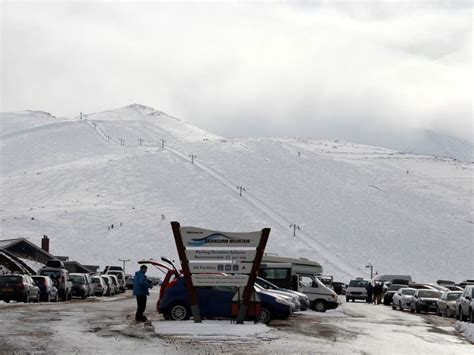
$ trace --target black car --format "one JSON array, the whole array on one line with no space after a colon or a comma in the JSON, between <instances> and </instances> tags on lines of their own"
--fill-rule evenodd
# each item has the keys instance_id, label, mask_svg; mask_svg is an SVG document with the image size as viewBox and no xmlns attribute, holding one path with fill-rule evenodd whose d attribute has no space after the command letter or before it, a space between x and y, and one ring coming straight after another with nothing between
<instances>
[{"instance_id":1,"label":"black car","mask_svg":"<svg viewBox=\"0 0 474 355\"><path fill-rule=\"evenodd\" d=\"M29 275L13 274L7 275L0 275L0 300L4 300L7 304L12 300L19 302L23 302L28 303L34 300L34 301L39 302L40 298L40 291L34 280Z\"/></svg>"},{"instance_id":2,"label":"black car","mask_svg":"<svg viewBox=\"0 0 474 355\"><path fill-rule=\"evenodd\" d=\"M410 304L410 309L412 313L417 312L415 313L426 312L430 312L437 313L437 301L441 294L442 293L436 290L418 289L415 293Z\"/></svg>"},{"instance_id":3,"label":"black car","mask_svg":"<svg viewBox=\"0 0 474 355\"><path fill-rule=\"evenodd\" d=\"M390 305L392 302L393 297L396 292L401 288L405 288L408 286L404 284L391 284L388 289L385 293L383 297L383 304L386 305Z\"/></svg>"}]
</instances>

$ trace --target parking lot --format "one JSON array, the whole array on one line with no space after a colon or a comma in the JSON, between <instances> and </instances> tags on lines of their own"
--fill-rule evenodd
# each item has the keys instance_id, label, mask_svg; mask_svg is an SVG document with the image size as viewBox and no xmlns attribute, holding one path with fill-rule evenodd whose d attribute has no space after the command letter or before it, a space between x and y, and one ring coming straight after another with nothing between
<instances>
[{"instance_id":1,"label":"parking lot","mask_svg":"<svg viewBox=\"0 0 474 355\"><path fill-rule=\"evenodd\" d=\"M154 291L148 301L147 314L152 324L138 324L133 320L136 305L130 291L123 294L109 298L92 298L61 303L17 304L0 304L0 347L2 353L25 352L56 354L68 352L79 353L210 353L289 353L338 353L342 352L361 353L472 353L473 345L458 336L454 328L455 319L425 314L421 315L398 311L382 305L370 305L360 302L343 304L337 309L322 313L311 311L300 312L285 320L273 321L269 327L261 325L259 332L233 337L221 336L212 332L205 334L204 327L191 321L181 322L166 321L153 309L158 295ZM219 328L232 332L236 325L227 320L218 322ZM179 334L184 325L195 330L188 334ZM165 326L167 330L166 335L158 333ZM204 320L203 324L217 322ZM249 329L254 325L248 322Z\"/></svg>"}]
</instances>

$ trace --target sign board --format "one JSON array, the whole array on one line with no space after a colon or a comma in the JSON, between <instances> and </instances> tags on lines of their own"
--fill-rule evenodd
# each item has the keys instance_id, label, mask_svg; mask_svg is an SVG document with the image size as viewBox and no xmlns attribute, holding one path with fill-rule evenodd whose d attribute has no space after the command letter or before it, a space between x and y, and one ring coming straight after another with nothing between
<instances>
[{"instance_id":1,"label":"sign board","mask_svg":"<svg viewBox=\"0 0 474 355\"><path fill-rule=\"evenodd\" d=\"M242 294L238 293L238 307L237 324L242 324L247 313L253 291L256 278L270 232L270 228L265 228L260 231L243 233L225 232L215 231L193 227L181 227L178 222L171 222L174 237L184 276L190 302L191 311L196 323L201 323L201 316L197 299L196 286L230 286L245 287Z\"/></svg>"},{"instance_id":2,"label":"sign board","mask_svg":"<svg viewBox=\"0 0 474 355\"><path fill-rule=\"evenodd\" d=\"M222 232L214 231L192 227L181 227L180 231L183 243L185 248L194 247L203 247L236 248L250 247L255 248L259 245L262 233L261 231L244 233Z\"/></svg>"},{"instance_id":3,"label":"sign board","mask_svg":"<svg viewBox=\"0 0 474 355\"><path fill-rule=\"evenodd\" d=\"M255 258L256 254L256 250L227 249L201 249L199 250L186 250L186 255L189 261L196 260L211 260L222 261L226 260L235 261L242 261L253 262Z\"/></svg>"},{"instance_id":4,"label":"sign board","mask_svg":"<svg viewBox=\"0 0 474 355\"><path fill-rule=\"evenodd\" d=\"M207 262L192 262L192 260L189 264L189 269L192 274L201 273L228 273L249 274L252 268L252 264L241 263L237 263Z\"/></svg>"},{"instance_id":5,"label":"sign board","mask_svg":"<svg viewBox=\"0 0 474 355\"><path fill-rule=\"evenodd\" d=\"M192 274L191 276L193 285L196 286L243 286L247 285L249 277L248 275L230 275L208 274Z\"/></svg>"}]
</instances>

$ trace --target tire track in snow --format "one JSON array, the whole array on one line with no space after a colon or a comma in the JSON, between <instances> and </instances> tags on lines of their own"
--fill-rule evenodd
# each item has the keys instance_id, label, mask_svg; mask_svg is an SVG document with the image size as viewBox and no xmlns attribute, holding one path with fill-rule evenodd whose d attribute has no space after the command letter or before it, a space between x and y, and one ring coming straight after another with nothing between
<instances>
[{"instance_id":1,"label":"tire track in snow","mask_svg":"<svg viewBox=\"0 0 474 355\"><path fill-rule=\"evenodd\" d=\"M300 232L297 237L321 257L321 264L324 263L330 264L332 268L352 278L357 274L357 269L347 264L342 261L334 262L331 260L341 260L339 256L322 245L320 242L316 241L304 232ZM247 192L247 193L241 197L245 199L281 227L286 230L290 224L290 222L273 210L261 200ZM204 165L195 160L194 164L203 171L233 191L237 185L236 185L226 178L211 168ZM184 160L189 161L186 155L170 147L163 148L171 152Z\"/></svg>"}]
</instances>

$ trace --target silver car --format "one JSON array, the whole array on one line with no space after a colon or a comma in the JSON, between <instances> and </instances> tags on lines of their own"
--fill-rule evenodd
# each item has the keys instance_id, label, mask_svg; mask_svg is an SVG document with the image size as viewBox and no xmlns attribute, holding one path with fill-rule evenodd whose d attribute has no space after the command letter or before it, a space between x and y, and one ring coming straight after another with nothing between
<instances>
[{"instance_id":1,"label":"silver car","mask_svg":"<svg viewBox=\"0 0 474 355\"><path fill-rule=\"evenodd\" d=\"M440 297L437 302L437 315L442 316L446 315L448 317L452 317L456 315L456 300L461 296L462 292L460 291L445 291Z\"/></svg>"},{"instance_id":2,"label":"silver car","mask_svg":"<svg viewBox=\"0 0 474 355\"><path fill-rule=\"evenodd\" d=\"M350 299L353 303L356 299L358 300L362 300L366 301L367 299L367 292L366 287L369 283L370 281L362 279L363 278L358 278L350 281L349 285L346 290L346 302L349 302Z\"/></svg>"},{"instance_id":3,"label":"silver car","mask_svg":"<svg viewBox=\"0 0 474 355\"><path fill-rule=\"evenodd\" d=\"M456 314L457 318L461 321L466 321L470 316L473 323L472 316L473 311L472 308L472 301L474 298L474 285L467 285L464 290L460 297L456 301Z\"/></svg>"}]
</instances>

